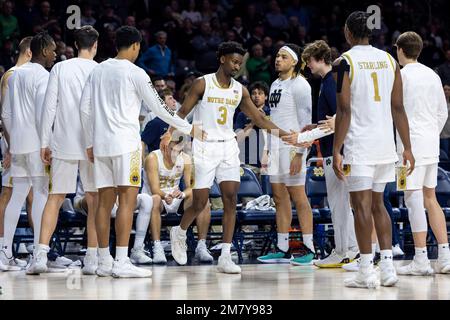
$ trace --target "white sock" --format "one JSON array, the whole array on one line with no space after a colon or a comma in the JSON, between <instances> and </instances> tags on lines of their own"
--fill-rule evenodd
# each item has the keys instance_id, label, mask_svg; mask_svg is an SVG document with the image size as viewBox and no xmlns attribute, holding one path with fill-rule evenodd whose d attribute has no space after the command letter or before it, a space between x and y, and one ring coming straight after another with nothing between
<instances>
[{"instance_id":1,"label":"white sock","mask_svg":"<svg viewBox=\"0 0 450 320\"><path fill-rule=\"evenodd\" d=\"M124 247L116 246L116 261L124 261L127 257L128 259L128 247Z\"/></svg>"},{"instance_id":2,"label":"white sock","mask_svg":"<svg viewBox=\"0 0 450 320\"><path fill-rule=\"evenodd\" d=\"M110 255L110 251L109 247L105 247L107 248L98 248L98 256L100 259L109 257L111 254Z\"/></svg>"},{"instance_id":3,"label":"white sock","mask_svg":"<svg viewBox=\"0 0 450 320\"><path fill-rule=\"evenodd\" d=\"M4 234L2 248L8 258L12 257L12 246L13 240L17 226L20 216L22 207L31 187L31 181L27 178L13 178L13 188L11 198L5 210L4 221Z\"/></svg>"},{"instance_id":4,"label":"white sock","mask_svg":"<svg viewBox=\"0 0 450 320\"><path fill-rule=\"evenodd\" d=\"M311 251L315 253L315 250L313 242L313 234L303 234L303 241L304 245L310 249Z\"/></svg>"},{"instance_id":5,"label":"white sock","mask_svg":"<svg viewBox=\"0 0 450 320\"><path fill-rule=\"evenodd\" d=\"M206 248L206 239L199 239L197 244L197 248Z\"/></svg>"},{"instance_id":6,"label":"white sock","mask_svg":"<svg viewBox=\"0 0 450 320\"><path fill-rule=\"evenodd\" d=\"M378 242L376 242L375 246L376 244L375 251L376 253L380 253L381 251L380 247Z\"/></svg>"},{"instance_id":7,"label":"white sock","mask_svg":"<svg viewBox=\"0 0 450 320\"><path fill-rule=\"evenodd\" d=\"M34 243L35 245L39 244L40 233L41 229L41 223L44 209L47 201L48 195L49 178L44 176L40 177L32 177L33 194L32 209L33 228L34 238Z\"/></svg>"},{"instance_id":8,"label":"white sock","mask_svg":"<svg viewBox=\"0 0 450 320\"><path fill-rule=\"evenodd\" d=\"M372 243L372 255L375 256L375 255L377 251L376 252L377 243Z\"/></svg>"},{"instance_id":9,"label":"white sock","mask_svg":"<svg viewBox=\"0 0 450 320\"><path fill-rule=\"evenodd\" d=\"M1 237L0 238L0 250L3 246L3 239L5 238Z\"/></svg>"},{"instance_id":10,"label":"white sock","mask_svg":"<svg viewBox=\"0 0 450 320\"><path fill-rule=\"evenodd\" d=\"M150 221L151 216L151 212L153 205L153 198L146 194L140 194L137 196L137 200L138 214L136 220L136 232L134 244L134 249L139 249L143 247L144 242Z\"/></svg>"},{"instance_id":11,"label":"white sock","mask_svg":"<svg viewBox=\"0 0 450 320\"><path fill-rule=\"evenodd\" d=\"M38 244L35 248L35 249L36 254L37 252L44 251L48 253L50 251L50 247L48 245L42 244Z\"/></svg>"},{"instance_id":12,"label":"white sock","mask_svg":"<svg viewBox=\"0 0 450 320\"><path fill-rule=\"evenodd\" d=\"M87 256L97 256L97 247L88 247L86 253ZM109 252L109 247L108 249L108 254Z\"/></svg>"},{"instance_id":13,"label":"white sock","mask_svg":"<svg viewBox=\"0 0 450 320\"><path fill-rule=\"evenodd\" d=\"M447 243L443 244L438 244L438 258L441 258L446 257L450 255L449 246L449 244Z\"/></svg>"},{"instance_id":14,"label":"white sock","mask_svg":"<svg viewBox=\"0 0 450 320\"><path fill-rule=\"evenodd\" d=\"M230 253L231 249L231 243L222 243L221 256L228 255L232 254Z\"/></svg>"},{"instance_id":15,"label":"white sock","mask_svg":"<svg viewBox=\"0 0 450 320\"><path fill-rule=\"evenodd\" d=\"M386 262L384 263L390 262L388 263L393 263L393 258L392 249L387 249L389 250L381 250L380 252L380 256L381 260L380 263Z\"/></svg>"},{"instance_id":16,"label":"white sock","mask_svg":"<svg viewBox=\"0 0 450 320\"><path fill-rule=\"evenodd\" d=\"M420 263L426 263L428 259L427 254L427 249L426 247L422 248L415 247L415 253L414 260L415 260Z\"/></svg>"},{"instance_id":17,"label":"white sock","mask_svg":"<svg viewBox=\"0 0 450 320\"><path fill-rule=\"evenodd\" d=\"M373 255L371 254L360 254L360 267L363 268L368 268L373 267Z\"/></svg>"},{"instance_id":18,"label":"white sock","mask_svg":"<svg viewBox=\"0 0 450 320\"><path fill-rule=\"evenodd\" d=\"M286 252L289 250L289 233L277 233L277 246L281 251Z\"/></svg>"},{"instance_id":19,"label":"white sock","mask_svg":"<svg viewBox=\"0 0 450 320\"><path fill-rule=\"evenodd\" d=\"M187 233L187 230L183 230L180 225L179 227L178 225L178 230L177 230L179 235L185 237Z\"/></svg>"}]
</instances>

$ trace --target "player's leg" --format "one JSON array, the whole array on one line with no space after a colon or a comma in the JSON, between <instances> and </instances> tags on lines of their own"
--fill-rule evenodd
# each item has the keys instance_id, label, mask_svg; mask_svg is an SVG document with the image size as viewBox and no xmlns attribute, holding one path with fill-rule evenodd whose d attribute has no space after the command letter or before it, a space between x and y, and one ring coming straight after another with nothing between
<instances>
[{"instance_id":1,"label":"player's leg","mask_svg":"<svg viewBox=\"0 0 450 320\"><path fill-rule=\"evenodd\" d=\"M152 260L144 249L144 241L147 234L149 225L150 223L152 207L153 207L153 200L151 196L147 194L143 193L137 195L136 207L138 211L136 222L136 230L135 239L133 247L131 251L130 259L132 263L139 264L148 264L152 262Z\"/></svg>"},{"instance_id":2,"label":"player's leg","mask_svg":"<svg viewBox=\"0 0 450 320\"><path fill-rule=\"evenodd\" d=\"M152 195L153 203L150 222L151 228L151 234L153 242L153 264L167 264L167 259L165 255L165 252L160 240L161 228L161 214L164 208L161 196L157 195Z\"/></svg>"},{"instance_id":3,"label":"player's leg","mask_svg":"<svg viewBox=\"0 0 450 320\"><path fill-rule=\"evenodd\" d=\"M31 187L31 179L27 177L13 177L13 185L11 197L5 209L4 222L4 236L2 250L0 253L0 258L1 264L8 267L8 270L14 271L15 270L21 270L21 267L16 265L12 252L13 239L20 216L22 207Z\"/></svg>"},{"instance_id":4,"label":"player's leg","mask_svg":"<svg viewBox=\"0 0 450 320\"><path fill-rule=\"evenodd\" d=\"M119 204L115 221L116 237L116 256L113 264L112 275L119 278L138 278L149 277L153 274L150 270L137 267L133 265L128 257L128 246L133 220L134 211L136 207L137 197L141 183L142 161L141 149L116 157L112 158L114 184L118 186L118 196Z\"/></svg>"},{"instance_id":5,"label":"player's leg","mask_svg":"<svg viewBox=\"0 0 450 320\"><path fill-rule=\"evenodd\" d=\"M187 256L186 249L187 251L186 240L186 232L189 227L197 217L199 213L203 210L208 202L209 198L209 186L208 188L196 189L193 190L193 205L191 206L191 210L186 210L181 219L180 225L171 229L170 234L171 247L172 255L176 262L181 265L185 265L187 262ZM196 167L196 178L197 176L197 165Z\"/></svg>"},{"instance_id":6,"label":"player's leg","mask_svg":"<svg viewBox=\"0 0 450 320\"><path fill-rule=\"evenodd\" d=\"M0 196L0 249L3 244L4 228L4 220L5 210L8 203L11 197L12 193L12 187L4 186L3 184Z\"/></svg>"},{"instance_id":7,"label":"player's leg","mask_svg":"<svg viewBox=\"0 0 450 320\"><path fill-rule=\"evenodd\" d=\"M276 209L277 242L275 252L271 252L266 255L257 258L258 261L264 263L289 263L292 258L289 247L289 231L292 219L292 210L290 197L287 188L279 176L270 176L271 186Z\"/></svg>"},{"instance_id":8,"label":"player's leg","mask_svg":"<svg viewBox=\"0 0 450 320\"><path fill-rule=\"evenodd\" d=\"M195 250L195 256L200 262L205 263L209 263L213 262L213 258L207 248L206 244L206 240L209 228L211 217L211 212L209 202L208 202L197 217L196 219L196 223L198 235L198 239L197 246ZM192 204L192 192L187 192L185 200L185 208L184 212L191 210Z\"/></svg>"},{"instance_id":9,"label":"player's leg","mask_svg":"<svg viewBox=\"0 0 450 320\"><path fill-rule=\"evenodd\" d=\"M231 247L235 229L236 215L237 195L240 182L236 181L222 181L218 179L219 185L221 192L224 210L222 221L223 229L223 237L221 254L218 263L218 271L225 273L240 273L241 271L240 267L233 262L231 258Z\"/></svg>"},{"instance_id":10,"label":"player's leg","mask_svg":"<svg viewBox=\"0 0 450 320\"><path fill-rule=\"evenodd\" d=\"M28 223L31 229L34 230L34 226L32 216L32 211L33 193L33 189L31 186L31 188L28 195L26 199L26 210L28 219ZM32 246L34 252L34 243Z\"/></svg>"},{"instance_id":11,"label":"player's leg","mask_svg":"<svg viewBox=\"0 0 450 320\"><path fill-rule=\"evenodd\" d=\"M438 259L436 263L436 272L441 273L450 273L450 256L448 240L446 223L445 216L443 212L441 207L436 199L435 188L431 188L423 187L424 198L425 208L427 209L430 225L438 243Z\"/></svg>"},{"instance_id":12,"label":"player's leg","mask_svg":"<svg viewBox=\"0 0 450 320\"><path fill-rule=\"evenodd\" d=\"M356 258L359 252L354 229L354 222L353 213L350 206L349 194L347 186L335 176L332 166L332 158L328 158L324 160L324 169L327 191L327 197L331 214L331 219L333 224L335 248L329 256L324 259L315 261L314 264L319 267L340 267Z\"/></svg>"}]
</instances>

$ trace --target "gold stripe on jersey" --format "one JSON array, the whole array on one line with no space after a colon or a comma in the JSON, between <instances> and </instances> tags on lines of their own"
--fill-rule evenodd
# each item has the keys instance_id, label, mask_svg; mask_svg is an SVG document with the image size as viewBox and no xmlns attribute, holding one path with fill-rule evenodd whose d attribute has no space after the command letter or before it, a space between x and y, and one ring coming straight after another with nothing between
<instances>
[{"instance_id":1,"label":"gold stripe on jersey","mask_svg":"<svg viewBox=\"0 0 450 320\"><path fill-rule=\"evenodd\" d=\"M350 85L353 81L355 71L353 62L350 56L351 55L349 55L345 53L345 54L342 55L343 57L347 59L350 64L351 71L350 78Z\"/></svg>"},{"instance_id":2,"label":"gold stripe on jersey","mask_svg":"<svg viewBox=\"0 0 450 320\"><path fill-rule=\"evenodd\" d=\"M215 86L220 89L226 90L230 89L233 85L233 81L231 79L230 84L228 87L222 87L216 80L216 78L214 74L211 78Z\"/></svg>"},{"instance_id":3,"label":"gold stripe on jersey","mask_svg":"<svg viewBox=\"0 0 450 320\"><path fill-rule=\"evenodd\" d=\"M396 71L396 66L391 55L388 53L386 53L388 57L392 67L394 73L394 77L395 77Z\"/></svg>"}]
</instances>

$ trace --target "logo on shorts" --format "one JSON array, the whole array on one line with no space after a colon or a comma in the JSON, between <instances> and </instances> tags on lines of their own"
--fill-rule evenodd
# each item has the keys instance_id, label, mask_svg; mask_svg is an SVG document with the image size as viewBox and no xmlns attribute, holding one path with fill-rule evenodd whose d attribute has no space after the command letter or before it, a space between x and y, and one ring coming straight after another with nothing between
<instances>
[{"instance_id":1,"label":"logo on shorts","mask_svg":"<svg viewBox=\"0 0 450 320\"><path fill-rule=\"evenodd\" d=\"M290 161L291 161L295 158L296 154L296 149L291 149L290 152Z\"/></svg>"},{"instance_id":2,"label":"logo on shorts","mask_svg":"<svg viewBox=\"0 0 450 320\"><path fill-rule=\"evenodd\" d=\"M349 176L351 172L351 165L349 164L344 164L343 167L343 171L345 176Z\"/></svg>"},{"instance_id":3,"label":"logo on shorts","mask_svg":"<svg viewBox=\"0 0 450 320\"><path fill-rule=\"evenodd\" d=\"M329 157L326 161L326 165L328 166L331 165L331 160Z\"/></svg>"},{"instance_id":4,"label":"logo on shorts","mask_svg":"<svg viewBox=\"0 0 450 320\"><path fill-rule=\"evenodd\" d=\"M319 177L323 177L324 175L324 171L322 167L315 167L313 170L313 172L314 176Z\"/></svg>"},{"instance_id":5,"label":"logo on shorts","mask_svg":"<svg viewBox=\"0 0 450 320\"><path fill-rule=\"evenodd\" d=\"M132 186L136 186L140 185L141 180L140 177L140 157L141 155L139 150L136 150L138 151L132 153L130 161L130 176L129 181Z\"/></svg>"}]
</instances>

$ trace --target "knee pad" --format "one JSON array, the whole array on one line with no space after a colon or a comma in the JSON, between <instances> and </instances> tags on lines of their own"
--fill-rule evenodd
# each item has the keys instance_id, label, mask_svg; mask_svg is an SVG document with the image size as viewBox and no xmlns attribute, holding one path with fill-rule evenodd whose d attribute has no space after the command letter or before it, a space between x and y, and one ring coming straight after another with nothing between
<instances>
[{"instance_id":1,"label":"knee pad","mask_svg":"<svg viewBox=\"0 0 450 320\"><path fill-rule=\"evenodd\" d=\"M405 202L408 209L408 214L412 232L414 233L421 232L427 232L428 228L424 205L423 194L422 190L417 190L413 191L405 191Z\"/></svg>"}]
</instances>

